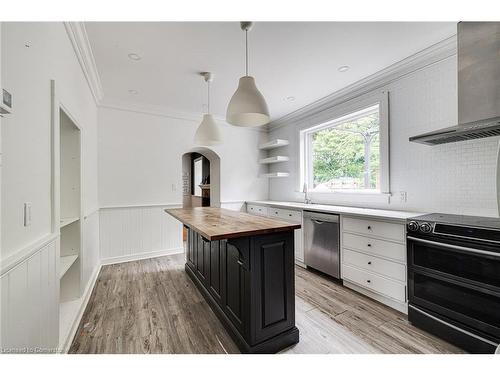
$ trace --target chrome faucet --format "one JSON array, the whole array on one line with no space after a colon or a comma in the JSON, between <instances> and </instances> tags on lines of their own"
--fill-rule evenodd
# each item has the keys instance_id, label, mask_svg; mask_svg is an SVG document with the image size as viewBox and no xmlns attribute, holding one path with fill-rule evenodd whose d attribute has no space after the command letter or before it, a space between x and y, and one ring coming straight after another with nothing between
<instances>
[{"instance_id":1,"label":"chrome faucet","mask_svg":"<svg viewBox=\"0 0 500 375\"><path fill-rule=\"evenodd\" d=\"M307 204L312 204L312 200L308 195L308 188L307 183L304 183L303 187L304 199L304 203Z\"/></svg>"}]
</instances>

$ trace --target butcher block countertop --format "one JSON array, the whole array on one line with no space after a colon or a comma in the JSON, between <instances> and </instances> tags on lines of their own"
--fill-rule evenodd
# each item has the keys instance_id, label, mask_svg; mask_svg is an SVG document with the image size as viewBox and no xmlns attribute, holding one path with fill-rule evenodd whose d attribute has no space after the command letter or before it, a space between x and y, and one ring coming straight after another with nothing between
<instances>
[{"instance_id":1,"label":"butcher block countertop","mask_svg":"<svg viewBox=\"0 0 500 375\"><path fill-rule=\"evenodd\" d=\"M187 208L165 209L165 212L177 219L187 226L198 232L205 238L210 241L280 232L293 230L301 228L300 224L296 224L264 217L260 217L242 212L213 207L197 207L193 208Z\"/></svg>"}]
</instances>

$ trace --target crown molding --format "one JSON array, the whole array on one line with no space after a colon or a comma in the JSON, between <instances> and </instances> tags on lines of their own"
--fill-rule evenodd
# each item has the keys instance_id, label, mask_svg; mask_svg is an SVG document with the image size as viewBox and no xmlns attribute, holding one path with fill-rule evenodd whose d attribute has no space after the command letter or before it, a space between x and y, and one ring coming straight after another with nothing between
<instances>
[{"instance_id":1,"label":"crown molding","mask_svg":"<svg viewBox=\"0 0 500 375\"><path fill-rule=\"evenodd\" d=\"M199 123L202 121L203 113L199 113L176 111L166 107L154 105L137 104L118 102L113 101L113 102L106 101L98 104L99 108L130 112L160 117ZM235 128L249 131L266 132L268 131L265 126L259 127L238 127L228 124L224 118L219 116L213 115L216 122L221 126Z\"/></svg>"},{"instance_id":2,"label":"crown molding","mask_svg":"<svg viewBox=\"0 0 500 375\"><path fill-rule=\"evenodd\" d=\"M374 90L382 88L390 83L414 72L453 56L457 54L457 39L455 35L420 51L396 63L333 93L278 119L273 121L267 125L269 131L298 122L315 115L323 111Z\"/></svg>"},{"instance_id":3,"label":"crown molding","mask_svg":"<svg viewBox=\"0 0 500 375\"><path fill-rule=\"evenodd\" d=\"M86 30L83 22L64 22L65 29L72 45L77 58L79 62L93 96L96 104L100 103L103 97L103 91L95 60L90 44Z\"/></svg>"}]
</instances>

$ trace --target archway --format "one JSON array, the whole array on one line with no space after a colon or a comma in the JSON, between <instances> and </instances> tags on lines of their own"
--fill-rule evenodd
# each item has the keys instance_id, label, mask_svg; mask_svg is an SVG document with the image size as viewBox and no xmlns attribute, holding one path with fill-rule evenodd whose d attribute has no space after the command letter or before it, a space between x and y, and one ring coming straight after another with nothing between
<instances>
[{"instance_id":1,"label":"archway","mask_svg":"<svg viewBox=\"0 0 500 375\"><path fill-rule=\"evenodd\" d=\"M203 183L203 189L209 189L210 205L212 207L220 207L220 158L218 154L209 148L203 147L194 147L182 155L182 175L183 197L183 206L184 208L196 206L198 200L194 190L195 188L199 193L198 185L200 185L198 180L195 184L193 180L194 176L193 165L193 156L197 156L200 155L208 161L209 165L209 169L208 176L206 172L202 173L204 182L206 182L208 178L209 183Z\"/></svg>"}]
</instances>

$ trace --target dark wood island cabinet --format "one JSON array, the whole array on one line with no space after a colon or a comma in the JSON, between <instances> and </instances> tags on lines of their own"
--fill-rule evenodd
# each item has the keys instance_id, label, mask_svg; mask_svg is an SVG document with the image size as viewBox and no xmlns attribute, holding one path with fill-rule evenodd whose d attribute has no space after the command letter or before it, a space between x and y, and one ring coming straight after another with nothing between
<instances>
[{"instance_id":1,"label":"dark wood island cabinet","mask_svg":"<svg viewBox=\"0 0 500 375\"><path fill-rule=\"evenodd\" d=\"M275 353L299 341L299 332L295 325L294 254L294 230L301 226L277 220L257 217L244 213L216 208L198 207L187 209L170 209L164 210L182 222L188 230L187 252L185 269L230 334L241 351L245 353Z\"/></svg>"}]
</instances>

